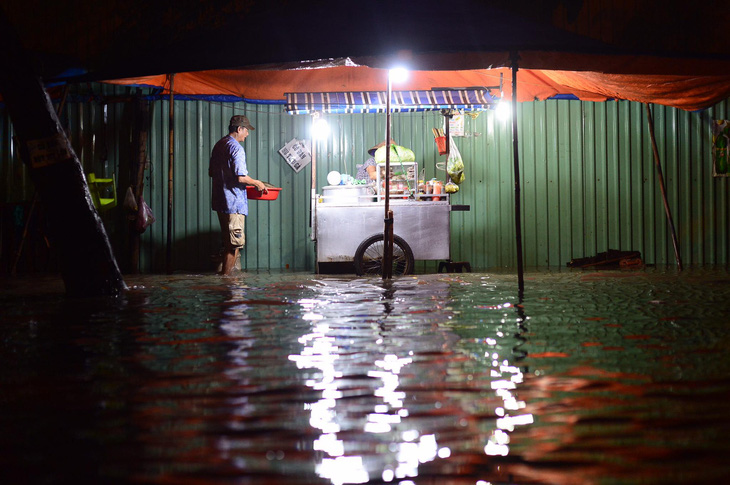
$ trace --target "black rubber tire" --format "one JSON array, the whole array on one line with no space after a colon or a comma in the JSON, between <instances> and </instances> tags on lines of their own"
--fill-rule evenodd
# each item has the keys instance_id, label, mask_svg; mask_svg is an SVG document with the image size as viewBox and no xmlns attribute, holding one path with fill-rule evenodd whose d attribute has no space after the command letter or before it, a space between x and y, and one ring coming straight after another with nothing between
<instances>
[{"instance_id":1,"label":"black rubber tire","mask_svg":"<svg viewBox=\"0 0 730 485\"><path fill-rule=\"evenodd\" d=\"M357 249L354 256L354 263L355 271L358 276L369 275L382 275L382 262L384 255L384 235L382 233L372 235L364 240ZM393 243L393 269L392 274L396 276L413 274L415 262L412 250L406 242L400 237L394 234Z\"/></svg>"}]
</instances>

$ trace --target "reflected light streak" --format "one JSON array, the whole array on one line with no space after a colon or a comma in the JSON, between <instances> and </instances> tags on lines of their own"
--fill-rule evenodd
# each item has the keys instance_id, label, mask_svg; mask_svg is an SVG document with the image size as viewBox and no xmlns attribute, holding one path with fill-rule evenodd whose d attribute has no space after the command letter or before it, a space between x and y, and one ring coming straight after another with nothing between
<instances>
[{"instance_id":1,"label":"reflected light streak","mask_svg":"<svg viewBox=\"0 0 730 485\"><path fill-rule=\"evenodd\" d=\"M316 473L334 484L365 483L372 479L407 484L418 475L420 465L438 459L449 459L453 449L438 445L436 434L424 434L424 429L413 429L408 421L409 411L403 406L407 396L400 388L400 376L405 367L413 363L413 351L401 349L409 355L402 357L390 352L371 362L372 367L365 372L368 378L377 380L367 385L378 401L372 404L372 411L359 415L361 420L353 424L352 419L345 420L348 408L342 400L344 392L339 389L343 377L350 374L346 347L351 340L340 332L340 328L324 309L332 302L309 299L298 301L302 309L302 319L309 322L310 330L298 339L302 351L288 357L301 369L317 369L319 373L304 381L309 388L322 392L319 399L304 406L310 413L310 425L321 432L313 442L313 449L322 454L321 462L315 465ZM484 444L484 454L492 456L507 456L510 451L510 435L516 427L533 424L533 414L524 414L525 403L516 397L515 390L525 380L520 368L510 364L498 347L502 338L511 337L511 332L497 330L492 337L478 340L489 346L483 354L487 364L491 363L490 384L492 391L502 402L495 409L495 427ZM387 445L387 450L377 457L369 455L353 455L359 452L351 448L352 442L346 437L359 429ZM501 311L513 308L513 304L505 303L487 309ZM379 345L383 344L382 336L374 335L372 341ZM434 402L435 409L439 409L441 403ZM343 406L338 413L337 405Z\"/></svg>"},{"instance_id":2,"label":"reflected light streak","mask_svg":"<svg viewBox=\"0 0 730 485\"><path fill-rule=\"evenodd\" d=\"M395 471L395 478L416 477L419 464L426 463L435 459L438 454L438 448L435 435L429 434L420 437L419 442L407 442L398 444L398 451L397 455L399 464Z\"/></svg>"},{"instance_id":3,"label":"reflected light streak","mask_svg":"<svg viewBox=\"0 0 730 485\"><path fill-rule=\"evenodd\" d=\"M523 425L532 424L534 420L532 414L525 414L527 415L510 416L506 416L502 418L497 419L497 425L500 430L495 430L495 434L496 433L503 430L513 431L516 425Z\"/></svg>"},{"instance_id":4,"label":"reflected light streak","mask_svg":"<svg viewBox=\"0 0 730 485\"><path fill-rule=\"evenodd\" d=\"M305 383L308 387L322 391L322 397L318 401L306 404L304 408L310 411L310 424L313 428L320 429L323 433L313 444L314 449L323 452L336 459L343 458L344 452L344 443L335 436L341 429L336 420L337 414L335 410L336 400L342 397L342 393L337 387L337 379L342 377L342 373L335 370L334 364L339 357L339 348L336 344L334 338L326 336L330 329L329 325L319 321L324 317L311 311L316 304L316 300L308 300L300 303L310 312L304 314L303 318L315 322L312 332L301 336L298 340L303 346L301 353L289 356L289 360L294 361L299 369L315 368L321 371L321 377L317 379L308 379ZM318 473L329 478L335 483L363 483L339 480L336 475L344 464L352 464L352 461L334 461L326 459L318 468Z\"/></svg>"},{"instance_id":5,"label":"reflected light streak","mask_svg":"<svg viewBox=\"0 0 730 485\"><path fill-rule=\"evenodd\" d=\"M300 301L304 311L302 318L312 323L311 331L297 339L302 346L300 353L288 356L301 369L318 369L321 375L304 381L308 387L321 391L321 398L304 406L310 413L310 425L323 433L313 441L313 449L326 455L315 468L317 474L335 484L364 483L371 480L362 456L347 456L346 443L337 436L342 431L336 408L338 400L344 396L338 385L338 381L345 374L335 368L339 363L341 350L332 334L333 330L326 321L326 316L319 312L317 300ZM382 399L367 416L363 429L364 433L380 434L396 432L404 425L403 420L409 416L408 410L402 407L407 394L399 389L399 375L404 367L414 362L412 356L400 357L394 354L387 354L373 362L373 368L367 372L367 376L380 381L373 391L373 395ZM423 435L416 429L400 430L400 438L390 443L389 448L393 461L392 465L384 464L380 476L385 483L397 479L401 483L410 483L402 479L417 477L420 464L440 458L451 457L451 450L446 447L439 448L434 434Z\"/></svg>"},{"instance_id":6,"label":"reflected light streak","mask_svg":"<svg viewBox=\"0 0 730 485\"><path fill-rule=\"evenodd\" d=\"M517 384L524 382L524 376L518 367L510 365L506 359L499 363L499 355L494 353L490 356L488 352L484 356L493 359L492 364L493 368L489 375L496 379L490 382L490 386L503 401L505 406L496 407L495 412L497 417L496 424L497 428L491 434L484 448L485 454L492 456L507 456L509 452L509 444L510 440L508 432L514 431L515 427L534 423L534 418L532 414L512 415L508 411L516 411L526 407L525 401L518 401L511 391L515 389ZM502 332L498 332L498 336L502 337Z\"/></svg>"},{"instance_id":7,"label":"reflected light streak","mask_svg":"<svg viewBox=\"0 0 730 485\"><path fill-rule=\"evenodd\" d=\"M336 370L335 365L340 358L340 349L335 338L327 335L332 331L330 325L323 321L325 316L317 312L316 308L327 303L323 301L307 299L298 301L304 310L302 318L311 322L313 326L311 332L300 337L298 341L303 346L300 353L289 356L289 360L294 361L299 369L318 369L321 374L318 378L308 379L304 382L310 388L321 391L321 398L315 402L305 404L305 409L310 411L310 424L313 428L321 430L322 434L313 441L313 449L322 452L326 455L315 467L315 472L320 476L329 480L336 485L346 484L367 483L370 479L361 456L346 456L345 443L337 435L341 430L336 409L337 401L343 397L342 391L338 389L338 379L343 378L343 372ZM387 422L372 421L372 425L389 426Z\"/></svg>"},{"instance_id":8,"label":"reflected light streak","mask_svg":"<svg viewBox=\"0 0 730 485\"><path fill-rule=\"evenodd\" d=\"M369 480L369 476L363 465L362 457L358 456L347 457L343 456L339 456L333 459L331 458L325 458L316 468L316 472L321 476L330 480L333 484L338 485L349 483L367 483Z\"/></svg>"},{"instance_id":9,"label":"reflected light streak","mask_svg":"<svg viewBox=\"0 0 730 485\"><path fill-rule=\"evenodd\" d=\"M344 445L342 441L337 439L335 433L330 433L328 434L323 434L321 437L314 441L314 450L323 451L332 456L336 457L344 455Z\"/></svg>"}]
</instances>

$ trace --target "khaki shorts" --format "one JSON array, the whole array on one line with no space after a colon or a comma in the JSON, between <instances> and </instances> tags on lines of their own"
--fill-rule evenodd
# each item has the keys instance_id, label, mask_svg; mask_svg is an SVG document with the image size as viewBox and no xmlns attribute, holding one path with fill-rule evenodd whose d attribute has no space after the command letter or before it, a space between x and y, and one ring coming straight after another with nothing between
<instances>
[{"instance_id":1,"label":"khaki shorts","mask_svg":"<svg viewBox=\"0 0 730 485\"><path fill-rule=\"evenodd\" d=\"M245 215L241 214L229 214L218 212L218 216L221 228L221 232L224 246L231 248L242 248L245 244L245 235L244 231L245 225Z\"/></svg>"}]
</instances>

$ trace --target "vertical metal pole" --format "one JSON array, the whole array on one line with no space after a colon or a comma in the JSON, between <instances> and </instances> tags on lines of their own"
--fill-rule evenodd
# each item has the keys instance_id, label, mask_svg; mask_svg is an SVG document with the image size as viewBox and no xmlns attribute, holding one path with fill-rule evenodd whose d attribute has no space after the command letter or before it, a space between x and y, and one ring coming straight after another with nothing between
<instances>
[{"instance_id":1,"label":"vertical metal pole","mask_svg":"<svg viewBox=\"0 0 730 485\"><path fill-rule=\"evenodd\" d=\"M682 270L682 265L675 228L667 198L663 174L654 132L654 126L652 114L650 108L649 103L645 104L647 114L650 136L652 144L653 153L661 191L666 215L670 228L673 247L677 264L680 271Z\"/></svg>"},{"instance_id":2,"label":"vertical metal pole","mask_svg":"<svg viewBox=\"0 0 730 485\"><path fill-rule=\"evenodd\" d=\"M451 139L450 130L450 121L452 117L452 112L449 108L449 110L444 110L443 113L445 124L445 132L446 160L447 166L449 161L450 151L450 143ZM444 183L447 183L449 175L448 172L445 172L445 176Z\"/></svg>"},{"instance_id":3,"label":"vertical metal pole","mask_svg":"<svg viewBox=\"0 0 730 485\"><path fill-rule=\"evenodd\" d=\"M316 190L316 139L314 135L314 124L318 118L317 114L315 112L312 125L310 129L311 133L311 147L312 145L311 156L312 160L311 161L311 200L310 213L311 215L314 206ZM311 220L310 225L314 227ZM314 239L314 235L312 235L312 239Z\"/></svg>"},{"instance_id":4,"label":"vertical metal pole","mask_svg":"<svg viewBox=\"0 0 730 485\"><path fill-rule=\"evenodd\" d=\"M169 159L168 182L168 197L167 220L167 237L166 260L166 267L168 275L172 273L172 244L173 214L173 185L174 163L174 74L169 74L170 84L169 107Z\"/></svg>"},{"instance_id":5,"label":"vertical metal pole","mask_svg":"<svg viewBox=\"0 0 730 485\"><path fill-rule=\"evenodd\" d=\"M310 127L311 145L311 193L312 201L316 200L315 199L316 187L316 143L315 130L316 122L319 118L319 112L313 112L312 123Z\"/></svg>"},{"instance_id":6,"label":"vertical metal pole","mask_svg":"<svg viewBox=\"0 0 730 485\"><path fill-rule=\"evenodd\" d=\"M310 231L311 229L310 239L314 241L315 257L314 266L315 264L315 273L319 275L318 252L316 234L317 229L316 198L316 138L314 132L315 123L318 118L318 113L314 112L312 119L312 123L310 127L311 147L311 183L310 206Z\"/></svg>"},{"instance_id":7,"label":"vertical metal pole","mask_svg":"<svg viewBox=\"0 0 730 485\"><path fill-rule=\"evenodd\" d=\"M134 137L136 141L135 145L137 162L137 170L134 176L134 189L135 200L138 204L143 194L144 188L144 174L147 163L147 144L150 120L150 104L138 94L135 100L135 133ZM130 272L134 274L139 274L140 234L135 228L135 220L129 221L130 244L131 251L130 262Z\"/></svg>"},{"instance_id":8,"label":"vertical metal pole","mask_svg":"<svg viewBox=\"0 0 730 485\"><path fill-rule=\"evenodd\" d=\"M389 209L390 165L390 150L391 128L391 95L392 89L390 71L388 71L387 86L386 113L386 129L385 140L386 146L385 171L384 184L385 182L384 227L384 253L382 263L382 279L392 279L393 241L393 212Z\"/></svg>"},{"instance_id":9,"label":"vertical metal pole","mask_svg":"<svg viewBox=\"0 0 730 485\"><path fill-rule=\"evenodd\" d=\"M518 145L517 114L517 55L513 52L512 57L512 125L513 149L515 196L515 218L516 240L517 269L518 273L518 287L520 296L524 293L524 280L523 257L522 241L521 220L521 194Z\"/></svg>"}]
</instances>

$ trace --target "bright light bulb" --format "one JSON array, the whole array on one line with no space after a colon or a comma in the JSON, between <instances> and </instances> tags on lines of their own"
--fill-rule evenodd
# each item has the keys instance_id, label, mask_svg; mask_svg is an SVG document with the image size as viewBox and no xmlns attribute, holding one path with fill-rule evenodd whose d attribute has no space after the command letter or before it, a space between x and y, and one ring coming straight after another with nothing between
<instances>
[{"instance_id":1,"label":"bright light bulb","mask_svg":"<svg viewBox=\"0 0 730 485\"><path fill-rule=\"evenodd\" d=\"M511 117L511 107L510 102L505 101L501 99L498 103L496 109L496 114L499 120L504 121Z\"/></svg>"},{"instance_id":2,"label":"bright light bulb","mask_svg":"<svg viewBox=\"0 0 730 485\"><path fill-rule=\"evenodd\" d=\"M319 118L314 121L312 128L312 134L315 139L325 139L329 136L330 130L329 126L326 120L321 118Z\"/></svg>"},{"instance_id":3,"label":"bright light bulb","mask_svg":"<svg viewBox=\"0 0 730 485\"><path fill-rule=\"evenodd\" d=\"M408 70L402 67L396 67L398 68L393 68L389 70L389 75L391 82L396 83L402 83L408 79Z\"/></svg>"}]
</instances>

